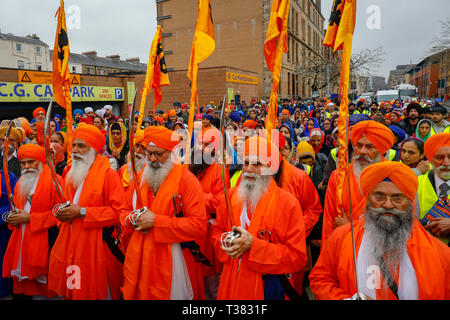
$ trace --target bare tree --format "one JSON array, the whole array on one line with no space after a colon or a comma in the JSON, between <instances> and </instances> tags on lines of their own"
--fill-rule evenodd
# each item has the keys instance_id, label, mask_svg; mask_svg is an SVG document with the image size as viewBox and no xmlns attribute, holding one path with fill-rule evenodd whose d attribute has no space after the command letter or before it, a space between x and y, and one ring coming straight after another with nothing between
<instances>
[{"instance_id":1,"label":"bare tree","mask_svg":"<svg viewBox=\"0 0 450 320\"><path fill-rule=\"evenodd\" d=\"M445 21L440 21L441 25L441 32L438 36L434 36L432 41L431 43L432 47L428 50L430 54L434 54L440 52L441 52L450 48L450 18Z\"/></svg>"},{"instance_id":2,"label":"bare tree","mask_svg":"<svg viewBox=\"0 0 450 320\"><path fill-rule=\"evenodd\" d=\"M328 85L327 78L327 69L329 68L329 84L335 84L339 82L341 64L341 60L334 52L329 59L329 57L315 56L307 56L304 64L300 64L296 70L296 73L304 77L310 77L314 80L308 82L313 92L324 88ZM375 49L365 49L357 53L352 55L350 67L350 74L354 73L367 74L371 73L382 65L385 60L384 58L385 53L382 47L379 47Z\"/></svg>"}]
</instances>

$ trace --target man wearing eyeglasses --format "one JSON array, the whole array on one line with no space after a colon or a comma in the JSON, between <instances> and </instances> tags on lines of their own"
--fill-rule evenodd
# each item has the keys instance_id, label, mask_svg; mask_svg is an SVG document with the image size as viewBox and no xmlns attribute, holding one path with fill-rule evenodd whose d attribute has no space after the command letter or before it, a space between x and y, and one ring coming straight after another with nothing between
<instances>
[{"instance_id":1,"label":"man wearing eyeglasses","mask_svg":"<svg viewBox=\"0 0 450 320\"><path fill-rule=\"evenodd\" d=\"M413 205L418 186L418 179L412 169L400 162L384 161L367 167L361 174L361 190L366 199L365 215L353 225L357 261L356 266L353 260L352 235L349 223L336 229L324 245L319 258L309 277L311 288L317 300L335 300L350 299L358 292L373 300L448 300L450 296L450 248L428 233L414 215ZM356 286L355 273L358 281L358 287Z\"/></svg>"},{"instance_id":2,"label":"man wearing eyeglasses","mask_svg":"<svg viewBox=\"0 0 450 320\"><path fill-rule=\"evenodd\" d=\"M141 183L137 185L133 180L127 191L127 204L129 211L121 215L120 219L125 233L131 233L126 252L124 267L124 283L122 289L124 300L181 300L204 299L204 294L203 276L200 264L196 262L192 253L188 248L183 249L180 243L195 241L199 244L206 234L206 211L202 188L196 177L185 167L175 162L172 157L172 150L179 144L179 139L176 133L162 126L150 126L144 130L143 144L146 149L147 162L140 176ZM143 208L140 206L146 206L145 211L138 216L129 213L130 211ZM142 197L142 204L137 204L137 190Z\"/></svg>"}]
</instances>

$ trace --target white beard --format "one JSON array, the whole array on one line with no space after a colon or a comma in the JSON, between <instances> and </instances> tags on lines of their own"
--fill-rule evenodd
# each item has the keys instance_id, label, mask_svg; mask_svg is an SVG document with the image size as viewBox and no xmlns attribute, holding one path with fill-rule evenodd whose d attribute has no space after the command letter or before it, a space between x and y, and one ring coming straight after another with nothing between
<instances>
[{"instance_id":1,"label":"white beard","mask_svg":"<svg viewBox=\"0 0 450 320\"><path fill-rule=\"evenodd\" d=\"M141 185L146 184L152 187L155 194L172 169L173 167L173 162L170 156L164 163L155 162L153 163L150 161L146 161L146 165L143 172L142 177ZM157 167L157 168L151 166L153 165Z\"/></svg>"},{"instance_id":2,"label":"white beard","mask_svg":"<svg viewBox=\"0 0 450 320\"><path fill-rule=\"evenodd\" d=\"M260 175L248 173L243 173L238 189L238 195L240 199L247 203L247 207L253 212L257 205L259 201L261 196L267 192L270 181L272 176L264 175ZM253 177L257 180L250 180L246 177Z\"/></svg>"},{"instance_id":3,"label":"white beard","mask_svg":"<svg viewBox=\"0 0 450 320\"><path fill-rule=\"evenodd\" d=\"M72 165L70 170L67 176L67 181L72 184L75 189L79 187L83 182L89 172L90 169L97 156L97 152L91 147L86 155L82 155L75 153L72 154Z\"/></svg>"},{"instance_id":4,"label":"white beard","mask_svg":"<svg viewBox=\"0 0 450 320\"><path fill-rule=\"evenodd\" d=\"M147 160L146 159L143 155L139 154L136 153L135 157L135 161L136 171L138 173L140 172L146 163ZM129 172L130 181L134 180L133 179L133 175L132 170L131 159L128 163L128 174Z\"/></svg>"},{"instance_id":5,"label":"white beard","mask_svg":"<svg viewBox=\"0 0 450 320\"><path fill-rule=\"evenodd\" d=\"M360 176L363 170L372 164L373 164L381 162L381 154L380 154L373 160L372 160L366 156L363 156L355 155L352 157L353 171L358 183L358 186L360 187L361 195L362 193L360 185ZM359 161L356 161L359 159L364 159L369 162L365 165L361 165Z\"/></svg>"},{"instance_id":6,"label":"white beard","mask_svg":"<svg viewBox=\"0 0 450 320\"><path fill-rule=\"evenodd\" d=\"M446 173L441 172L441 169L445 169L450 170L450 166L440 166L435 168L435 172L439 177L445 181L446 181L450 180L450 172L444 172Z\"/></svg>"},{"instance_id":7,"label":"white beard","mask_svg":"<svg viewBox=\"0 0 450 320\"><path fill-rule=\"evenodd\" d=\"M42 167L43 167L42 163L39 163L38 169L34 169L30 168L23 171L21 176L19 180L19 188L20 192L24 194L26 198L31 192L34 186L38 180L42 171Z\"/></svg>"}]
</instances>

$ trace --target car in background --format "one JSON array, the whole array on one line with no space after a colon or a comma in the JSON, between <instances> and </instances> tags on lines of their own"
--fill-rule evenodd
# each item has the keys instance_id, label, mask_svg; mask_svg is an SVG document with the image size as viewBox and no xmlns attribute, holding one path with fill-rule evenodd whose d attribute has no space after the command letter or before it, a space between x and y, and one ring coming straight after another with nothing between
<instances>
[{"instance_id":1,"label":"car in background","mask_svg":"<svg viewBox=\"0 0 450 320\"><path fill-rule=\"evenodd\" d=\"M375 98L378 103L386 102L390 102L389 103L393 100L400 99L398 90L380 90L378 91L377 92Z\"/></svg>"},{"instance_id":2,"label":"car in background","mask_svg":"<svg viewBox=\"0 0 450 320\"><path fill-rule=\"evenodd\" d=\"M360 99L364 99L366 102L366 103L370 105L373 100L373 93L369 93L371 92L367 93L363 93L358 97L357 101L362 100Z\"/></svg>"}]
</instances>

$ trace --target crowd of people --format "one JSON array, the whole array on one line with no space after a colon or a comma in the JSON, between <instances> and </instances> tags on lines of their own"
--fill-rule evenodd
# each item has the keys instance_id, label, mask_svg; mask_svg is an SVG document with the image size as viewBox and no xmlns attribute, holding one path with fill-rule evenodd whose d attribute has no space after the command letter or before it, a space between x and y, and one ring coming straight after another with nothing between
<instances>
[{"instance_id":1,"label":"crowd of people","mask_svg":"<svg viewBox=\"0 0 450 320\"><path fill-rule=\"evenodd\" d=\"M51 114L49 152L56 174L49 168L44 141L46 110L38 107L30 120L23 117L2 121L0 127L1 161L7 164L8 176L1 170L0 227L0 299L127 299L173 300L258 299L352 299L359 292L371 299L450 299L450 203L448 199L450 184L450 116L441 104L418 98L380 103L360 99L349 104L349 170L345 175L341 201L338 195L339 99L280 99L276 128L270 132L266 131L268 104L266 100L233 101L225 106L212 102L201 107L195 117L191 141L188 132L189 107L176 101L169 111L150 111L139 125L137 113L131 124L128 118L114 115L110 104L96 110L90 107L73 110L73 145L68 147L67 118L58 114ZM353 260L350 222L354 225L357 265ZM7 179L11 186L16 211L12 211ZM57 187L62 186L65 199L61 199ZM231 240L231 230L240 236ZM8 149L3 148L7 137L9 141ZM9 137L5 135L12 121ZM131 129L135 138L129 142ZM222 110L225 122L221 129ZM360 285L356 288L355 273Z\"/></svg>"}]
</instances>

